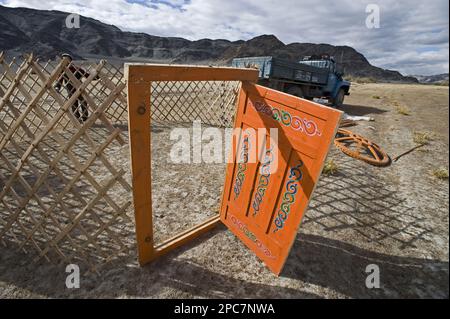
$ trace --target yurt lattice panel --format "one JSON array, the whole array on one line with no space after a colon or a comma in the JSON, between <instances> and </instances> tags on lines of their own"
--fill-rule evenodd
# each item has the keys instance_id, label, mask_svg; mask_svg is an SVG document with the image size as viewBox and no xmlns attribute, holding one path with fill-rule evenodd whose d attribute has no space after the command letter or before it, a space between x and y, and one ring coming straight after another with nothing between
<instances>
[{"instance_id":1,"label":"yurt lattice panel","mask_svg":"<svg viewBox=\"0 0 450 319\"><path fill-rule=\"evenodd\" d=\"M37 261L43 258L54 262L77 263L84 266L86 270L96 271L99 266L118 257L127 255L134 246L134 225L131 217L131 189L125 168L112 159L126 147L126 141L120 128L114 126L107 114L111 107L125 109L127 104L121 105L125 84L116 79L122 77L119 71L112 72L105 61L83 67L89 74L79 79L77 66L65 58L56 64L51 62L40 63L31 56L9 62L2 56L0 60L0 97L0 242L33 255L33 260ZM73 113L73 103L82 99L90 111L84 122ZM63 77L70 82L74 92L67 91L67 83L62 83L66 90L56 91L55 86Z\"/></svg>"}]
</instances>

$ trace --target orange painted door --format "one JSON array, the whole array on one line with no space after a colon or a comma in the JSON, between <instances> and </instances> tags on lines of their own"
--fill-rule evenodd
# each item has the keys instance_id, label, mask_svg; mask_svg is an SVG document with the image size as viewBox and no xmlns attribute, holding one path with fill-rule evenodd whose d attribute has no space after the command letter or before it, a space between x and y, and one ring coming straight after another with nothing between
<instances>
[{"instance_id":1,"label":"orange painted door","mask_svg":"<svg viewBox=\"0 0 450 319\"><path fill-rule=\"evenodd\" d=\"M236 116L232 152L227 169L220 214L222 222L256 254L277 275L281 272L297 233L302 218L322 170L327 154L337 130L342 112L310 101L247 82L243 82L239 97Z\"/></svg>"}]
</instances>

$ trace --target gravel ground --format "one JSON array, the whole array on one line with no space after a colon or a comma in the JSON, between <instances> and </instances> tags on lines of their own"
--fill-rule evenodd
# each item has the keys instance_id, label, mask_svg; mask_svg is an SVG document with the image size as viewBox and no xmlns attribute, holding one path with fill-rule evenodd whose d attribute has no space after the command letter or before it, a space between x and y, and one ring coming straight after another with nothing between
<instances>
[{"instance_id":1,"label":"gravel ground","mask_svg":"<svg viewBox=\"0 0 450 319\"><path fill-rule=\"evenodd\" d=\"M372 116L375 122L361 122L351 130L360 133L378 143L393 157L415 146L413 138L415 130L433 132L433 140L427 145L404 156L387 168L377 168L348 157L333 148L329 156L339 166L336 175L322 177L314 195L284 269L279 278L274 275L234 236L222 225L191 243L144 267L138 267L135 253L113 261L101 270L100 275L86 274L81 277L81 289L69 289L65 287L65 265L55 265L42 261L36 264L30 263L27 255L0 246L0 298L59 297L101 298L108 297L131 298L410 298L448 298L448 234L449 198L448 179L439 180L431 173L438 168L448 169L448 87L413 85L374 84L354 84L343 108L348 114ZM167 155L173 142L169 138L170 127L153 127L153 204L155 217L156 241L162 240L213 214L218 208L224 176L224 164L176 165L167 163ZM380 270L380 289L366 289L366 267L370 264L377 264ZM128 170L128 147L117 147L111 154L119 165ZM409 115L400 114L400 107L408 109Z\"/></svg>"}]
</instances>

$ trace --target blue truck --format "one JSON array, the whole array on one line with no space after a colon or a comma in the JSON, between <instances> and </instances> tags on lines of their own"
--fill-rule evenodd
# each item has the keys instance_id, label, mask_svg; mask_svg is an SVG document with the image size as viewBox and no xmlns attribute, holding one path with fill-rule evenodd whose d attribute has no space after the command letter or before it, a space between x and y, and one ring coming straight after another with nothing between
<instances>
[{"instance_id":1,"label":"blue truck","mask_svg":"<svg viewBox=\"0 0 450 319\"><path fill-rule=\"evenodd\" d=\"M337 65L334 59L328 55L321 55L319 56L310 56L304 57L300 62L291 62L269 56L255 57L236 58L232 60L232 66L242 68L254 67L259 69L259 84L303 98L311 100L315 98L327 99L329 103L338 108L342 106L345 96L350 94L350 82L343 80L343 73Z\"/></svg>"}]
</instances>

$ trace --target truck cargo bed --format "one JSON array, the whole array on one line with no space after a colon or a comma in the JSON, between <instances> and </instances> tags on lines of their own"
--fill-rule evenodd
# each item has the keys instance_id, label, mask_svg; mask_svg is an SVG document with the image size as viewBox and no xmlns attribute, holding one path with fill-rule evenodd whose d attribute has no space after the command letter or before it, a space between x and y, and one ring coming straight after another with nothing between
<instances>
[{"instance_id":1,"label":"truck cargo bed","mask_svg":"<svg viewBox=\"0 0 450 319\"><path fill-rule=\"evenodd\" d=\"M259 75L260 79L282 79L297 82L324 85L327 83L329 71L321 68L299 63L287 61L269 56L259 57L237 58L233 59L232 64L233 67L249 67L254 66L259 69Z\"/></svg>"}]
</instances>

